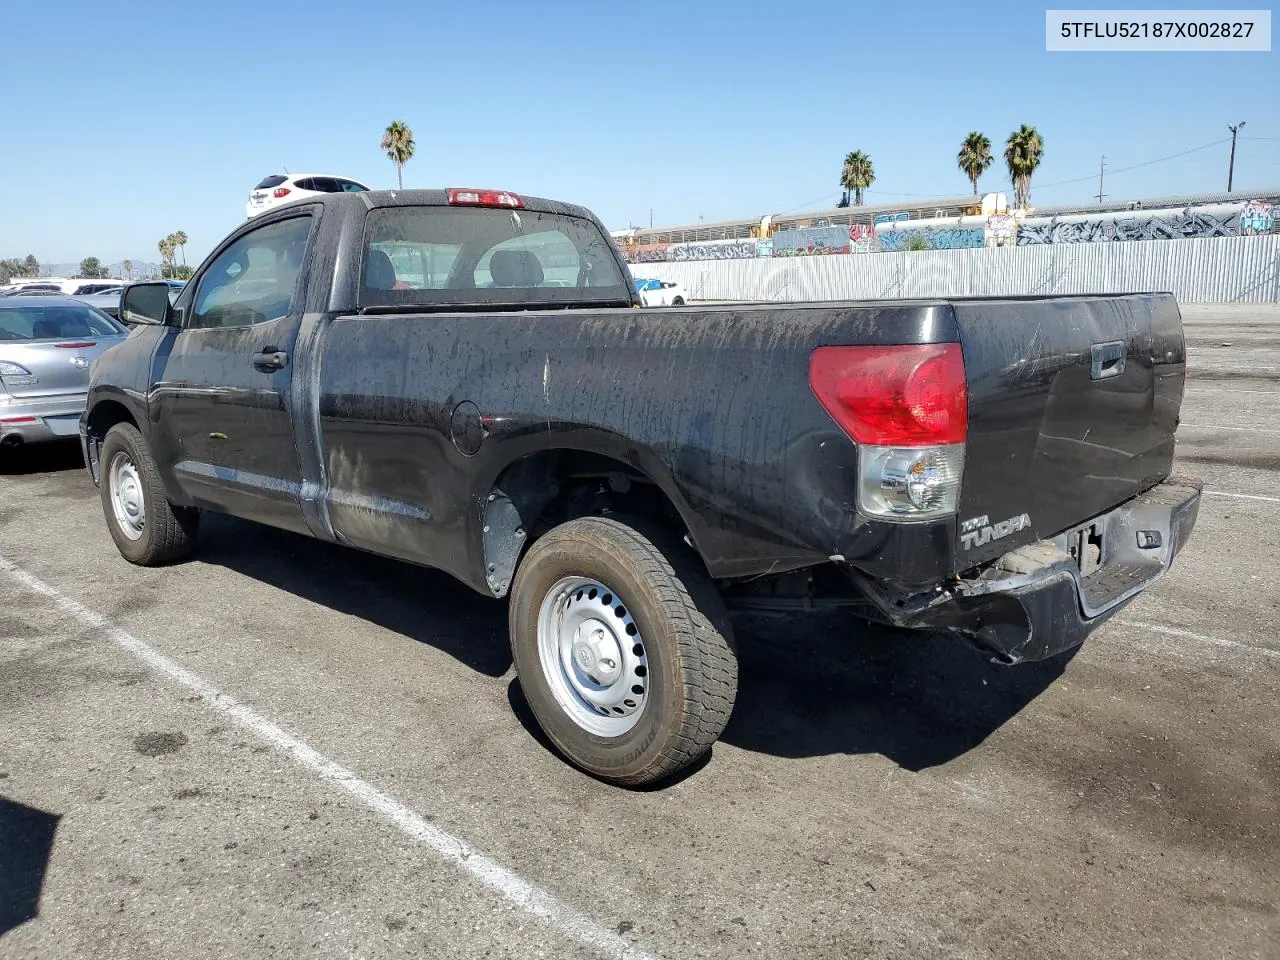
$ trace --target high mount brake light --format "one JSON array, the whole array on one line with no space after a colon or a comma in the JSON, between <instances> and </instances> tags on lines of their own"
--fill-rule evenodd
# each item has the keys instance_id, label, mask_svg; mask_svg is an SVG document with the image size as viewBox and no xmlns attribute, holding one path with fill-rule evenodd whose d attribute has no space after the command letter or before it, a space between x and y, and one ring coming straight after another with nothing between
<instances>
[{"instance_id":1,"label":"high mount brake light","mask_svg":"<svg viewBox=\"0 0 1280 960\"><path fill-rule=\"evenodd\" d=\"M907 447L964 443L967 436L967 393L963 356L959 343L876 346L833 346L816 348L810 358L809 380L814 394L843 431L860 444Z\"/></svg>"},{"instance_id":2,"label":"high mount brake light","mask_svg":"<svg viewBox=\"0 0 1280 960\"><path fill-rule=\"evenodd\" d=\"M514 209L520 209L524 207L524 201L519 195L506 191L476 189L472 188L450 188L447 192L448 202L452 205L492 207Z\"/></svg>"}]
</instances>

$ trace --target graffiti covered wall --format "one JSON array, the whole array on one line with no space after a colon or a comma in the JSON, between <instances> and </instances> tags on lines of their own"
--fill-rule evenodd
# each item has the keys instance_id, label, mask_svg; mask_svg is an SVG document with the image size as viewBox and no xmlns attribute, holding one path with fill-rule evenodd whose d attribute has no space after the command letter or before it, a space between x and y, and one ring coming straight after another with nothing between
<instances>
[{"instance_id":1,"label":"graffiti covered wall","mask_svg":"<svg viewBox=\"0 0 1280 960\"><path fill-rule=\"evenodd\" d=\"M899 251L912 249L920 243L913 238L920 238L926 245L922 248L932 250L977 248L985 245L984 230L976 227L925 227L912 229L896 229L879 232L879 243L881 251Z\"/></svg>"},{"instance_id":2,"label":"graffiti covered wall","mask_svg":"<svg viewBox=\"0 0 1280 960\"><path fill-rule=\"evenodd\" d=\"M849 228L842 226L828 226L795 229L775 232L772 237L773 246L772 256L824 255L846 253L850 252L850 237Z\"/></svg>"}]
</instances>

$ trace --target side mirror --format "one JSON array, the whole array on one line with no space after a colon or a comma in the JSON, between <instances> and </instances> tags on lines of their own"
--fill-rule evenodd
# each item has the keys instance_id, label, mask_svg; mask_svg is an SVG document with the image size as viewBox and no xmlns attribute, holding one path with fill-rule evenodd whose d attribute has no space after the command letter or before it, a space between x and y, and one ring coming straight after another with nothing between
<instances>
[{"instance_id":1,"label":"side mirror","mask_svg":"<svg viewBox=\"0 0 1280 960\"><path fill-rule=\"evenodd\" d=\"M126 324L170 325L172 321L169 284L161 282L145 282L128 285L123 291L119 308L119 319Z\"/></svg>"}]
</instances>

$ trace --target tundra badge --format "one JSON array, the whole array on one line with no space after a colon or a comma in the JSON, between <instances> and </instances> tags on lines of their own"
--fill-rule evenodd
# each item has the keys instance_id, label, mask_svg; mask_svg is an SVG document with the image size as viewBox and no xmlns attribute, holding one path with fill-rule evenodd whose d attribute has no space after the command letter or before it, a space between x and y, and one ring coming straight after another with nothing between
<instances>
[{"instance_id":1,"label":"tundra badge","mask_svg":"<svg viewBox=\"0 0 1280 960\"><path fill-rule=\"evenodd\" d=\"M961 522L961 541L963 549L971 549L1005 537L1031 526L1029 514L1022 514L994 524L989 523L989 517L984 515Z\"/></svg>"}]
</instances>

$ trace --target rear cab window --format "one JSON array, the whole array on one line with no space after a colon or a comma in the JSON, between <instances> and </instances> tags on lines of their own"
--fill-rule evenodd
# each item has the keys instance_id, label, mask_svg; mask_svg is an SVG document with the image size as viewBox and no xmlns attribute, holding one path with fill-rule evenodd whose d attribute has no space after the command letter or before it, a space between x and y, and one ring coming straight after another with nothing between
<instances>
[{"instance_id":1,"label":"rear cab window","mask_svg":"<svg viewBox=\"0 0 1280 960\"><path fill-rule=\"evenodd\" d=\"M15 308L0 308L0 341L45 340L80 338L113 337L125 335L128 331L103 312L87 305L71 305L57 304L46 306L27 306Z\"/></svg>"},{"instance_id":2,"label":"rear cab window","mask_svg":"<svg viewBox=\"0 0 1280 960\"><path fill-rule=\"evenodd\" d=\"M541 307L630 303L628 283L615 258L610 242L592 220L563 214L492 208L440 206L400 207L373 209L366 219L365 246L358 302L360 309L430 307Z\"/></svg>"}]
</instances>

